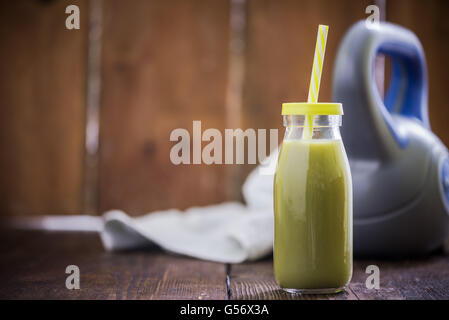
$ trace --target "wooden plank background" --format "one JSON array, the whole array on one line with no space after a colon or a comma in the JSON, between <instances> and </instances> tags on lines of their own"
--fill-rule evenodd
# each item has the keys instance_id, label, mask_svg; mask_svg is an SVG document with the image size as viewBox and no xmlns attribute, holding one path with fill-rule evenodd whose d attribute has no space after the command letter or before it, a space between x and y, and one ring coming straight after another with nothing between
<instances>
[{"instance_id":1,"label":"wooden plank background","mask_svg":"<svg viewBox=\"0 0 449 320\"><path fill-rule=\"evenodd\" d=\"M318 23L330 24L330 29L320 96L320 101L329 101L331 97L331 79L337 47L347 28L357 20L366 18L365 9L371 1L263 0L161 0L109 1L93 0L102 7L101 68L100 132L97 171L99 180L90 188L96 191L89 205L97 215L110 208L123 209L132 214L174 207L182 208L241 198L239 188L253 165L233 166L204 165L174 166L169 159L169 152L174 143L169 141L170 132L176 128L187 128L192 134L192 120L201 120L203 129L216 128L223 132L225 128L281 128L280 106L282 102L306 99ZM2 154L0 161L0 214L15 215L36 214L67 214L87 212L83 192L85 165L84 135L85 127L86 89L90 83L87 73L87 48L89 1L21 1L0 3L0 40L0 146ZM449 45L446 40L449 32L449 24L444 16L449 4L441 0L418 1L386 1L387 20L402 24L417 33L425 48L429 72L429 108L432 127L445 143L449 145L447 94ZM69 4L79 4L81 12L81 30L71 31L65 29L65 7Z\"/></svg>"},{"instance_id":2,"label":"wooden plank background","mask_svg":"<svg viewBox=\"0 0 449 320\"><path fill-rule=\"evenodd\" d=\"M41 1L21 0L21 1L0 1L0 151L0 214L16 215L37 214L73 214L81 212L83 159L84 155L84 121L85 105L87 25L88 8L86 0L78 1ZM81 12L81 29L72 31L65 28L65 8L70 4L77 4Z\"/></svg>"},{"instance_id":3,"label":"wooden plank background","mask_svg":"<svg viewBox=\"0 0 449 320\"><path fill-rule=\"evenodd\" d=\"M175 144L169 141L171 130L185 127L192 135L192 120L202 120L202 128L216 128L224 132L225 124L225 100L228 56L229 20L229 1L186 0L166 1L162 0L150 1L141 0L129 2L125 5L122 0L104 2L103 73L103 84L101 114L100 167L100 190L99 205L100 211L112 208L121 208L131 213L142 213L153 210L206 204L225 200L225 166L189 165L174 166L169 159L170 149Z\"/></svg>"}]
</instances>

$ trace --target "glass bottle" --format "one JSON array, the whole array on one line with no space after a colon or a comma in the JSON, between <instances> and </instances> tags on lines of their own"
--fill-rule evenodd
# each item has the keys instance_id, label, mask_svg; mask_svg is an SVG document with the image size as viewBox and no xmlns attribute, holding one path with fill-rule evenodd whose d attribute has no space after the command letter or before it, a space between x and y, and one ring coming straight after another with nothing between
<instances>
[{"instance_id":1,"label":"glass bottle","mask_svg":"<svg viewBox=\"0 0 449 320\"><path fill-rule=\"evenodd\" d=\"M341 103L284 103L282 107L283 118L286 129L278 160L274 181L274 211L275 219L274 242L274 272L276 280L283 290L293 293L335 293L343 290L350 281L352 274L352 185L350 168L339 130L343 112Z\"/></svg>"}]
</instances>

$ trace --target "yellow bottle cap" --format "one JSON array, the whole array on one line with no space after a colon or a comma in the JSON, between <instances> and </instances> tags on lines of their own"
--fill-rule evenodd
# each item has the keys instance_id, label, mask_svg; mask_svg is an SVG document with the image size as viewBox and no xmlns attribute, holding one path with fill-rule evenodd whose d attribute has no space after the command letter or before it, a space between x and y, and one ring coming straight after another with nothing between
<instances>
[{"instance_id":1,"label":"yellow bottle cap","mask_svg":"<svg viewBox=\"0 0 449 320\"><path fill-rule=\"evenodd\" d=\"M308 102L304 103L282 103L282 115L343 115L343 108L341 103L311 103Z\"/></svg>"}]
</instances>

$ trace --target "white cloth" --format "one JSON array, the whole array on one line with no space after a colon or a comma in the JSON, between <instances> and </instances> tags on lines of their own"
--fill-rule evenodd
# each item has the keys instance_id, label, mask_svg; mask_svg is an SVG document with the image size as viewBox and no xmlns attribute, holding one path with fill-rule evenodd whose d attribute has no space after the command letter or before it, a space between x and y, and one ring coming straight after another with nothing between
<instances>
[{"instance_id":1,"label":"white cloth","mask_svg":"<svg viewBox=\"0 0 449 320\"><path fill-rule=\"evenodd\" d=\"M133 249L154 244L168 251L201 259L227 263L235 263L261 258L272 252L273 238L273 174L278 152L274 152L271 156L264 161L265 171L260 170L260 166L250 173L243 186L243 194L246 205L235 202L230 202L203 207L192 207L184 212L174 209L150 213L141 217L133 218L118 210L114 210L104 213L105 224L101 234L102 241L107 250L122 250ZM269 173L266 172L266 163L271 163Z\"/></svg>"}]
</instances>

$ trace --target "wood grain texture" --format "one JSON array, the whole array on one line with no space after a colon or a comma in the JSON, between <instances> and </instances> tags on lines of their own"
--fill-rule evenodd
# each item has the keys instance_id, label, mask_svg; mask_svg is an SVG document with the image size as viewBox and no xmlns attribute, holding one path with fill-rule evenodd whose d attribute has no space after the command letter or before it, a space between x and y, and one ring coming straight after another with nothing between
<instances>
[{"instance_id":1,"label":"wood grain texture","mask_svg":"<svg viewBox=\"0 0 449 320\"><path fill-rule=\"evenodd\" d=\"M102 77L103 88L101 113L100 164L100 211L112 208L121 208L132 214L174 207L182 208L219 202L226 199L225 167L215 165L173 165L170 160L170 149L176 143L169 141L172 130L178 128L186 128L192 136L192 120L202 120L202 130L215 127L224 133L225 121L225 98L227 74L229 25L229 1L201 1L187 0L158 1L104 1L104 14Z\"/></svg>"},{"instance_id":2,"label":"wood grain texture","mask_svg":"<svg viewBox=\"0 0 449 320\"><path fill-rule=\"evenodd\" d=\"M227 268L225 264L203 261L181 256L167 254L155 248L144 250L125 252L105 252L97 234L86 232L62 232L20 231L1 228L0 236L0 299L200 299L268 299L286 299L290 300L303 299L351 300L392 299L449 299L449 256L438 253L423 259L392 261L371 261L359 260L355 261L352 281L346 291L335 295L291 295L283 292L274 281L272 258L254 262L232 265ZM65 268L71 264L78 265L81 275L81 290L67 290L65 286L66 277ZM380 268L380 290L367 289L365 284L368 274L365 273L366 267L373 264Z\"/></svg>"},{"instance_id":3,"label":"wood grain texture","mask_svg":"<svg viewBox=\"0 0 449 320\"><path fill-rule=\"evenodd\" d=\"M351 290L346 290L345 292L335 295L294 295L284 292L275 281L273 273L273 263L271 258L261 261L241 264L231 265L230 272L230 281L231 285L230 292L230 299L267 300L302 300L325 299L345 300L350 299L356 300L357 298Z\"/></svg>"},{"instance_id":4,"label":"wood grain texture","mask_svg":"<svg viewBox=\"0 0 449 320\"><path fill-rule=\"evenodd\" d=\"M69 214L80 213L81 208L84 135L85 77L84 70L86 66L87 1L28 1L2 1L0 5L0 134L0 208L1 214L12 215L41 214ZM77 4L81 12L81 30L67 30L65 26L65 8L70 4Z\"/></svg>"},{"instance_id":5,"label":"wood grain texture","mask_svg":"<svg viewBox=\"0 0 449 320\"><path fill-rule=\"evenodd\" d=\"M293 295L283 292L276 283L273 273L273 264L271 259L262 261L231 266L230 277L231 288L230 299L237 299L321 299L344 300L359 300L388 299L400 300L405 299L449 299L449 256L437 254L424 259L404 261L355 261L352 280L348 287L344 292L334 295ZM368 265L377 265L380 270L380 289L367 289L365 283L368 276L365 272Z\"/></svg>"},{"instance_id":6,"label":"wood grain texture","mask_svg":"<svg viewBox=\"0 0 449 320\"><path fill-rule=\"evenodd\" d=\"M441 0L431 0L427 1L411 0L397 0L393 1L387 1L387 21L399 24L411 30L417 35L423 46L426 58L428 70L429 96L429 116L432 129L448 147L449 143L449 132L448 128L449 116L447 84L449 83L449 43L447 39L449 38L449 21L445 15L449 10L449 2Z\"/></svg>"},{"instance_id":7,"label":"wood grain texture","mask_svg":"<svg viewBox=\"0 0 449 320\"><path fill-rule=\"evenodd\" d=\"M436 299L449 299L449 256L439 252L428 257L411 260L389 261L357 261L354 265L354 273L350 288L360 300L369 299L425 299L429 300ZM365 273L366 267L370 265L377 265L380 270L380 290L370 290L366 288L365 283L368 274Z\"/></svg>"},{"instance_id":8,"label":"wood grain texture","mask_svg":"<svg viewBox=\"0 0 449 320\"><path fill-rule=\"evenodd\" d=\"M284 129L282 125L281 106L282 102L301 102L307 100L308 90L314 54L317 30L319 24L329 25L329 30L319 97L319 102L331 101L331 81L337 48L344 34L350 26L358 20L366 18L365 9L369 1L316 1L312 0L300 1L292 1L248 0L246 67L242 121L245 128L275 128L280 129L279 138L281 142ZM246 166L247 172L255 166Z\"/></svg>"},{"instance_id":9,"label":"wood grain texture","mask_svg":"<svg viewBox=\"0 0 449 320\"><path fill-rule=\"evenodd\" d=\"M18 231L14 232L2 232L0 239L0 299L226 299L226 272L225 265L211 262L206 262L179 256L168 255L158 250L121 253L109 253L104 251L98 235L94 233L78 233ZM65 268L72 264L80 267L80 290L68 290L65 286L66 277Z\"/></svg>"}]
</instances>

